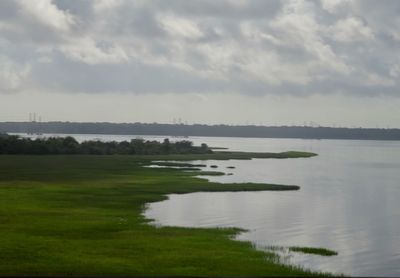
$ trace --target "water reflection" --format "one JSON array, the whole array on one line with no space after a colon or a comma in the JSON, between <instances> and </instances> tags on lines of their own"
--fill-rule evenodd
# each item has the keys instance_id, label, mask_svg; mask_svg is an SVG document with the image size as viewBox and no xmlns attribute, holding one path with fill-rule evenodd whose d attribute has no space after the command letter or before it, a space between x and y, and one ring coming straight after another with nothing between
<instances>
[{"instance_id":1,"label":"water reflection","mask_svg":"<svg viewBox=\"0 0 400 278\"><path fill-rule=\"evenodd\" d=\"M302 150L318 152L318 157L307 159L268 159L217 161L207 161L206 165L219 165L217 170L234 173L230 176L211 176L210 180L224 183L231 182L263 182L301 185L301 191L285 192L255 192L197 193L182 195L171 195L169 200L152 204L145 213L147 217L155 219L157 224L195 227L234 226L250 230L238 236L238 240L250 240L260 249L273 245L322 247L338 251L339 256L329 257L295 254L290 257L290 262L317 270L361 276L400 276L400 270L400 190L400 179L398 171L400 167L400 142L314 140L242 139L230 138L226 144L214 141L219 140L212 137L213 142L239 150L254 151L273 151ZM226 166L235 166L235 169L227 169Z\"/></svg>"}]
</instances>

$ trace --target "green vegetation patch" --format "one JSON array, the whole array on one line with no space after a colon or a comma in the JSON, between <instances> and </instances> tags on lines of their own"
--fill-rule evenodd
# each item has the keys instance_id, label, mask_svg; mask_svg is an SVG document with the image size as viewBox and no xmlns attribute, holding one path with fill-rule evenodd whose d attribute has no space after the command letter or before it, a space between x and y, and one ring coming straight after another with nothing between
<instances>
[{"instance_id":1,"label":"green vegetation patch","mask_svg":"<svg viewBox=\"0 0 400 278\"><path fill-rule=\"evenodd\" d=\"M142 214L146 203L165 200L167 194L179 194L203 191L214 192L218 191L271 190L298 189L281 185L259 184L219 184L195 177L196 171L187 172L180 169L142 167L150 161L159 160L163 156L132 156L126 155L98 156L94 155L22 156L2 155L0 162L0 275L7 276L194 276L319 276L323 273L316 273L277 263L275 253L255 250L250 243L231 240L241 230L237 229L207 229L151 226ZM192 158L181 155L182 160L189 160ZM220 158L230 156L224 153Z\"/></svg>"},{"instance_id":2,"label":"green vegetation patch","mask_svg":"<svg viewBox=\"0 0 400 278\"><path fill-rule=\"evenodd\" d=\"M289 247L289 250L293 252L299 252L307 254L312 254L324 256L333 256L338 255L338 252L331 250L323 248L302 247L296 247L296 246L294 247Z\"/></svg>"},{"instance_id":3,"label":"green vegetation patch","mask_svg":"<svg viewBox=\"0 0 400 278\"><path fill-rule=\"evenodd\" d=\"M194 154L172 154L166 155L142 156L138 156L141 160L146 161L171 160L169 161L182 161L205 160L250 160L255 158L259 159L274 158L278 159L297 158L308 158L312 157L317 156L317 154L308 152L297 152L293 151L277 153L271 153L267 152L265 153L243 152L217 151L212 152L214 153Z\"/></svg>"},{"instance_id":4,"label":"green vegetation patch","mask_svg":"<svg viewBox=\"0 0 400 278\"><path fill-rule=\"evenodd\" d=\"M186 167L179 167L180 170L187 171L201 171L201 169L200 168Z\"/></svg>"},{"instance_id":5,"label":"green vegetation patch","mask_svg":"<svg viewBox=\"0 0 400 278\"><path fill-rule=\"evenodd\" d=\"M179 162L161 161L155 161L151 162L151 165L161 166L170 167L206 167L206 165L204 164L197 164L185 163Z\"/></svg>"},{"instance_id":6,"label":"green vegetation patch","mask_svg":"<svg viewBox=\"0 0 400 278\"><path fill-rule=\"evenodd\" d=\"M224 172L212 171L202 171L197 173L196 172L196 176L224 176L225 174Z\"/></svg>"}]
</instances>

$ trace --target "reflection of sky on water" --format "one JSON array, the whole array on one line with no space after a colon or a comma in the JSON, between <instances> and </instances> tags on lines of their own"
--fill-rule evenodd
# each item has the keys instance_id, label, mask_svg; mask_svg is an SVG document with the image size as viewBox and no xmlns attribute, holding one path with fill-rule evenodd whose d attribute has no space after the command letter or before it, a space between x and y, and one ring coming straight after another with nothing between
<instances>
[{"instance_id":1,"label":"reflection of sky on water","mask_svg":"<svg viewBox=\"0 0 400 278\"><path fill-rule=\"evenodd\" d=\"M233 226L245 228L249 231L238 236L239 240L250 240L260 248L271 245L323 247L338 251L340 255L333 257L323 257L312 255L291 254L289 261L313 269L353 275L384 276L400 276L400 270L400 183L400 173L400 143L396 142L274 139L247 139L229 138L231 144L211 140L221 146L231 146L238 150L241 141L242 150L257 151L305 150L317 152L320 156L307 159L265 159L221 161L206 161L207 165L219 165L216 170L234 174L230 176L217 176L209 177L210 181L224 182L262 182L301 185L301 191L283 192L197 193L182 195L170 195L170 200L158 203L151 204L146 216L156 219L158 224L186 226ZM235 169L227 169L226 166L235 166Z\"/></svg>"}]
</instances>

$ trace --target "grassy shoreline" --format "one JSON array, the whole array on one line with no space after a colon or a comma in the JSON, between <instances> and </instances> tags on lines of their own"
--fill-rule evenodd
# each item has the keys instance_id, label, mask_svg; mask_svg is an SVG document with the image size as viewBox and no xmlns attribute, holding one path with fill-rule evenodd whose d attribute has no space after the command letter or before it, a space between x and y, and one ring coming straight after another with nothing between
<instances>
[{"instance_id":1,"label":"grassy shoreline","mask_svg":"<svg viewBox=\"0 0 400 278\"><path fill-rule=\"evenodd\" d=\"M154 156L150 157L132 156L7 156L0 156L0 275L103 276L177 276L321 276L321 273L314 273L291 266L278 264L274 253L255 250L250 243L231 240L241 229L209 229L166 227L154 227L141 215L146 203L165 200L167 194L206 191L250 191L291 189L283 185L257 184L218 184L194 177L197 173L175 169L142 167L153 160L202 160L197 156ZM253 154L235 153L219 153L203 159L250 159ZM285 158L281 154L274 158Z\"/></svg>"}]
</instances>

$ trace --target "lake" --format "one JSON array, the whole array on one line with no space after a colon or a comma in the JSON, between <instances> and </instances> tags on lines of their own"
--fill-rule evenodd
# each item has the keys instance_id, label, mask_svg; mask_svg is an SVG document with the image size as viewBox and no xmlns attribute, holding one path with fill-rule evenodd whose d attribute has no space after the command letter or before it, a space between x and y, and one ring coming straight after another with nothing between
<instances>
[{"instance_id":1,"label":"lake","mask_svg":"<svg viewBox=\"0 0 400 278\"><path fill-rule=\"evenodd\" d=\"M217 170L209 167L203 169L222 171L233 175L206 177L212 181L224 183L239 182L253 182L301 185L300 191L270 192L243 192L172 194L167 201L148 204L148 208L143 214L154 221L154 225L167 225L187 227L239 227L249 230L240 234L236 239L250 241L260 250L273 246L288 246L322 247L337 251L339 256L325 257L288 252L284 251L280 252L285 262L298 265L315 270L359 276L400 276L400 142L389 141L315 140L200 137L180 138L164 136L72 135L79 141L93 139L121 141L139 137L150 140L190 140L197 144L204 143L216 147L227 147L231 150L262 152L276 152L292 150L318 152L318 157L291 159L266 159L215 161L206 161L207 166L218 165ZM236 169L227 169L232 165Z\"/></svg>"},{"instance_id":2,"label":"lake","mask_svg":"<svg viewBox=\"0 0 400 278\"><path fill-rule=\"evenodd\" d=\"M340 255L331 257L282 252L285 262L298 265L315 270L359 276L400 276L400 142L376 141L278 139L226 138L200 138L210 145L226 146L233 150L250 151L285 151L289 150L310 151L318 153L317 157L301 159L265 159L218 161L207 161L208 166L219 165L216 170L234 174L232 175L207 177L212 181L224 183L231 182L256 182L301 185L300 191L280 192L196 193L180 195L169 195L169 200L150 204L144 216L154 220L155 225L166 225L190 227L239 227L249 230L237 236L238 240L252 241L258 249L264 249L270 246L292 246L323 247L337 251ZM235 165L235 170L226 168ZM204 170L212 170L208 167Z\"/></svg>"}]
</instances>

